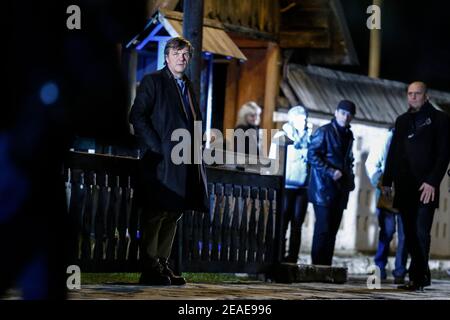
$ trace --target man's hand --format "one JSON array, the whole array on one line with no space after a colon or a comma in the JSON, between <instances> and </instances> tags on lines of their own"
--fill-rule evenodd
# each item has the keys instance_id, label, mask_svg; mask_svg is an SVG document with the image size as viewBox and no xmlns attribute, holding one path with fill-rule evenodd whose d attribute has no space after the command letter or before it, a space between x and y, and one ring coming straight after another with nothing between
<instances>
[{"instance_id":1,"label":"man's hand","mask_svg":"<svg viewBox=\"0 0 450 320\"><path fill-rule=\"evenodd\" d=\"M419 189L419 191L422 191L420 198L420 201L424 203L424 204L428 204L430 201L430 199L432 203L434 201L435 193L435 188L432 186L426 183L423 183Z\"/></svg>"},{"instance_id":2,"label":"man's hand","mask_svg":"<svg viewBox=\"0 0 450 320\"><path fill-rule=\"evenodd\" d=\"M333 180L336 181L341 178L343 174L342 173L340 170L335 170L333 176Z\"/></svg>"}]
</instances>

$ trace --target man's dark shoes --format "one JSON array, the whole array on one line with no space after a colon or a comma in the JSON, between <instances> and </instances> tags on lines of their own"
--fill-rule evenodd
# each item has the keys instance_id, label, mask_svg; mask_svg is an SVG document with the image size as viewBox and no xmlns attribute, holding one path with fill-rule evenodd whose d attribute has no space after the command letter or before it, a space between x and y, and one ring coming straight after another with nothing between
<instances>
[{"instance_id":1,"label":"man's dark shoes","mask_svg":"<svg viewBox=\"0 0 450 320\"><path fill-rule=\"evenodd\" d=\"M399 286L398 285L398 289L403 290L414 292L424 292L424 286L415 284L415 283L411 281L403 285Z\"/></svg>"},{"instance_id":2,"label":"man's dark shoes","mask_svg":"<svg viewBox=\"0 0 450 320\"><path fill-rule=\"evenodd\" d=\"M139 284L144 285L148 285L167 286L171 285L171 281L169 276L163 273L163 268L158 262L158 264L141 273L140 279L139 280Z\"/></svg>"},{"instance_id":3,"label":"man's dark shoes","mask_svg":"<svg viewBox=\"0 0 450 320\"><path fill-rule=\"evenodd\" d=\"M185 285L186 283L186 281L184 277L179 276L175 275L173 271L171 270L168 262L163 260L164 259L160 259L160 261L162 268L162 273L169 278L172 285Z\"/></svg>"}]
</instances>

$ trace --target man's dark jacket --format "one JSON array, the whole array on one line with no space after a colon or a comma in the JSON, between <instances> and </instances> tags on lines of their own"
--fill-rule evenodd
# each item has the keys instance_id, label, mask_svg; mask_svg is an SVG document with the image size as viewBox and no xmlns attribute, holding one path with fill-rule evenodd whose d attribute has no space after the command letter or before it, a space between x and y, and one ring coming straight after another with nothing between
<instances>
[{"instance_id":1,"label":"man's dark jacket","mask_svg":"<svg viewBox=\"0 0 450 320\"><path fill-rule=\"evenodd\" d=\"M158 210L178 211L187 210L207 211L207 195L206 174L203 164L175 164L171 159L172 148L181 141L171 141L172 132L178 129L185 129L190 131L192 144L194 140L194 125L192 120L188 121L187 115L183 105L181 92L172 73L166 68L145 76L141 82L130 115L130 120L139 143L142 156L139 168L139 187L138 198L145 202L142 203ZM201 114L190 81L184 77L195 112L197 121L201 121ZM201 154L203 144L199 140L199 147L196 151ZM192 156L194 151L192 147Z\"/></svg>"},{"instance_id":2,"label":"man's dark jacket","mask_svg":"<svg viewBox=\"0 0 450 320\"><path fill-rule=\"evenodd\" d=\"M394 181L395 192L394 201L394 207L400 209L414 202L417 203L420 198L419 188L424 182L431 185L435 188L435 200L431 204L437 208L439 205L439 187L449 163L450 151L450 140L449 117L444 113L434 108L430 103L426 102L418 112L412 113L411 109L397 118L395 125L395 129L391 145L389 151L383 181L383 186L391 186Z\"/></svg>"},{"instance_id":3,"label":"man's dark jacket","mask_svg":"<svg viewBox=\"0 0 450 320\"><path fill-rule=\"evenodd\" d=\"M354 189L353 156L352 150L353 140L353 134L349 128L345 128L345 132L344 136L347 141L347 147L343 149L343 143L342 136L339 132L338 125L334 119L329 123L317 129L312 136L308 149L308 162L310 166L310 177L308 191L308 198L313 204L327 207L337 205L341 205L346 208L349 192ZM335 182L333 176L336 169L340 170L343 176Z\"/></svg>"}]
</instances>

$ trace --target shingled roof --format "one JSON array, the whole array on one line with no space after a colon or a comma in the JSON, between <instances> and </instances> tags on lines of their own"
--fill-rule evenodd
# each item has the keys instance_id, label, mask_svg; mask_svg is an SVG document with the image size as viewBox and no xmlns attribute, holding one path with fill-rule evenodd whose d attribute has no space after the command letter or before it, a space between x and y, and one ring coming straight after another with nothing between
<instances>
[{"instance_id":1,"label":"shingled roof","mask_svg":"<svg viewBox=\"0 0 450 320\"><path fill-rule=\"evenodd\" d=\"M352 100L358 106L355 120L369 123L389 126L393 124L397 116L405 112L408 108L406 97L407 84L402 82L372 78L366 76L337 71L321 67L290 64L287 68L286 75L281 88L291 106L300 104L306 107L312 115L332 116L338 102L343 99ZM437 107L445 111L450 105L450 93L436 90L429 90L430 101Z\"/></svg>"}]
</instances>

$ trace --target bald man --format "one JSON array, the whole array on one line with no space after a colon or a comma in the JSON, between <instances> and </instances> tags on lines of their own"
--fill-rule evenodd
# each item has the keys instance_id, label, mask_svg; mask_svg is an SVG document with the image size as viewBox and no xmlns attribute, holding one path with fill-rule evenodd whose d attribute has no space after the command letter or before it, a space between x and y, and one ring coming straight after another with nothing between
<instances>
[{"instance_id":1,"label":"bald man","mask_svg":"<svg viewBox=\"0 0 450 320\"><path fill-rule=\"evenodd\" d=\"M432 283L428 263L430 244L430 233L435 209L439 207L439 188L448 166L450 157L449 118L446 114L436 109L429 103L426 84L422 82L413 82L408 87L407 96L409 107L408 111L397 118L393 137L387 160L385 173L383 179L383 192L387 195L391 194L392 183L395 189L394 205L401 213L403 219L406 245L411 256L411 261L409 269L409 283L398 288L413 291L421 291Z\"/></svg>"}]
</instances>

